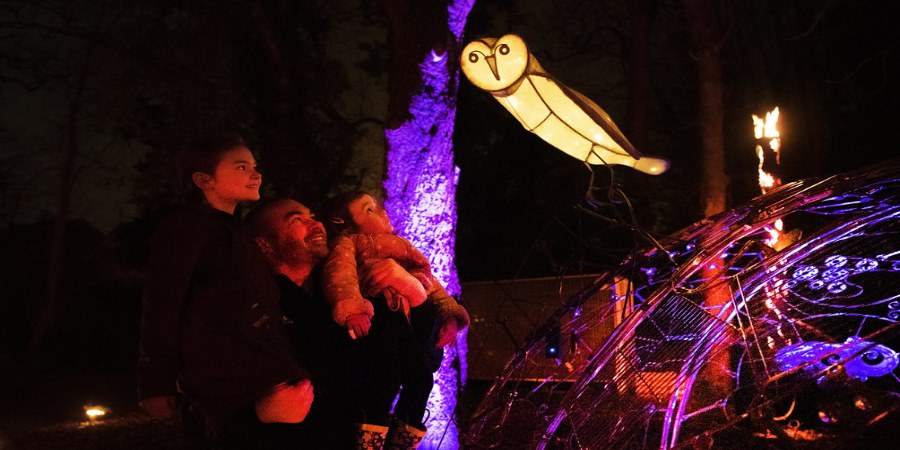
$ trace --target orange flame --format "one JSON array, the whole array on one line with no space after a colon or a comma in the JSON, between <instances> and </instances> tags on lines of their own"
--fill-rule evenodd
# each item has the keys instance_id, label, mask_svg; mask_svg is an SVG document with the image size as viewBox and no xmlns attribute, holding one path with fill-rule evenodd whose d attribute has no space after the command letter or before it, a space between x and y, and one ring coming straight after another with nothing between
<instances>
[{"instance_id":1,"label":"orange flame","mask_svg":"<svg viewBox=\"0 0 900 450\"><path fill-rule=\"evenodd\" d=\"M765 119L762 119L754 114L752 117L754 124L754 134L756 139L759 140L766 138L771 138L768 143L768 147L774 152L776 165L780 165L780 134L777 128L777 123L779 115L779 109L777 106L771 111L766 113ZM764 195L770 189L779 185L780 181L772 173L766 172L763 168L765 160L765 153L761 144L756 144L756 152L759 160L758 171L760 187Z\"/></svg>"},{"instance_id":2,"label":"orange flame","mask_svg":"<svg viewBox=\"0 0 900 450\"><path fill-rule=\"evenodd\" d=\"M777 138L781 136L777 128L777 124L779 113L779 109L777 106L771 111L766 113L766 116L764 120L755 115L752 115L754 126L754 132L756 139L760 139L764 137Z\"/></svg>"}]
</instances>

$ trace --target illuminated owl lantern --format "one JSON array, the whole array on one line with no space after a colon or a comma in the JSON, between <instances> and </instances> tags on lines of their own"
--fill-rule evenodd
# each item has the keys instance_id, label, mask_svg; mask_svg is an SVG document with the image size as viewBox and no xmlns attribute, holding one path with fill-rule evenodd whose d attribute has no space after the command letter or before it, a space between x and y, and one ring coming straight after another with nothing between
<instances>
[{"instance_id":1,"label":"illuminated owl lantern","mask_svg":"<svg viewBox=\"0 0 900 450\"><path fill-rule=\"evenodd\" d=\"M644 173L658 175L668 170L669 163L666 159L644 156L631 144L605 111L585 96L566 86L547 73L530 53L523 39L517 35L509 34L498 38L483 38L472 41L463 50L461 57L461 68L466 77L476 86L490 93L528 130L536 134L555 147L579 160L592 164L615 164L628 166Z\"/></svg>"}]
</instances>

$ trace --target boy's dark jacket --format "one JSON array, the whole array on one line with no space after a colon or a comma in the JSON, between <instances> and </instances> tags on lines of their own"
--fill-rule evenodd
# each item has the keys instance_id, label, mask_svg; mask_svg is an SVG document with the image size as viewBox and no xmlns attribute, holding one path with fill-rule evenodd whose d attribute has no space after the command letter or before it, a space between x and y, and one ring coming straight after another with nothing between
<instances>
[{"instance_id":1,"label":"boy's dark jacket","mask_svg":"<svg viewBox=\"0 0 900 450\"><path fill-rule=\"evenodd\" d=\"M175 209L161 219L152 237L144 282L138 381L140 398L175 394L179 389L213 428L220 427L239 410L247 407L278 383L308 377L308 373L297 364L282 323L282 313L279 306L279 290L257 246L245 233L235 217L207 206L188 206Z\"/></svg>"}]
</instances>

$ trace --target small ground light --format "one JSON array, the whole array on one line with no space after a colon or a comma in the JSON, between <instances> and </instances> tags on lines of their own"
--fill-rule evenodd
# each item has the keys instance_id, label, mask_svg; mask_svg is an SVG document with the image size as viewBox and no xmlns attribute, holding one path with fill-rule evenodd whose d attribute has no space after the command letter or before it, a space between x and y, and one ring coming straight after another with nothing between
<instances>
[{"instance_id":1,"label":"small ground light","mask_svg":"<svg viewBox=\"0 0 900 450\"><path fill-rule=\"evenodd\" d=\"M85 414L91 422L100 420L107 414L108 410L104 407L97 405L84 406Z\"/></svg>"}]
</instances>

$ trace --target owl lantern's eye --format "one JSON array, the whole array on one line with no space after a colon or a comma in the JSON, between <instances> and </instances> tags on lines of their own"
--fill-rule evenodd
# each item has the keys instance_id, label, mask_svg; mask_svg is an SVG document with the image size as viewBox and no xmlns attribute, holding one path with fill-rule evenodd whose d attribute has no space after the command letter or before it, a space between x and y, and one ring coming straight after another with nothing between
<instances>
[{"instance_id":1,"label":"owl lantern's eye","mask_svg":"<svg viewBox=\"0 0 900 450\"><path fill-rule=\"evenodd\" d=\"M501 55L505 55L509 54L510 50L508 45L507 44L503 44L499 46L498 51Z\"/></svg>"},{"instance_id":2,"label":"owl lantern's eye","mask_svg":"<svg viewBox=\"0 0 900 450\"><path fill-rule=\"evenodd\" d=\"M468 57L469 61L472 63L477 63L479 59L478 54L475 52L471 52Z\"/></svg>"}]
</instances>

